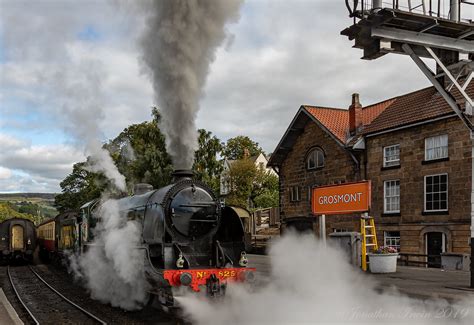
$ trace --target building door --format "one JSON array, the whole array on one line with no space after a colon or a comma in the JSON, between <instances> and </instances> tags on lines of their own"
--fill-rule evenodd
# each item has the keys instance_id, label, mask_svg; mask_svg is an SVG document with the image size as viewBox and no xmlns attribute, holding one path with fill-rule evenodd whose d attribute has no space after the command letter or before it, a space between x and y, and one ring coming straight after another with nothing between
<instances>
[{"instance_id":1,"label":"building door","mask_svg":"<svg viewBox=\"0 0 474 325\"><path fill-rule=\"evenodd\" d=\"M22 226L20 225L14 225L11 229L12 234L11 239L11 243L12 249L13 251L17 250L21 250L24 249L24 230Z\"/></svg>"},{"instance_id":2,"label":"building door","mask_svg":"<svg viewBox=\"0 0 474 325\"><path fill-rule=\"evenodd\" d=\"M427 251L428 257L428 267L432 267L441 268L441 255L444 251L444 234L440 232L430 232L426 234Z\"/></svg>"}]
</instances>

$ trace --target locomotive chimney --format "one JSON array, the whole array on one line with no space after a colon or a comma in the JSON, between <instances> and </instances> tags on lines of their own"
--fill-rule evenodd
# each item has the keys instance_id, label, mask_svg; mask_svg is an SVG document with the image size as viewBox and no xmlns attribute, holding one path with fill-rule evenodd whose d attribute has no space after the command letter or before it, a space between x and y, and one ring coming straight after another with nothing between
<instances>
[{"instance_id":1,"label":"locomotive chimney","mask_svg":"<svg viewBox=\"0 0 474 325\"><path fill-rule=\"evenodd\" d=\"M192 170L182 169L176 169L172 174L173 178L173 182L175 183L181 180L186 179L191 179L194 177L194 173Z\"/></svg>"}]
</instances>

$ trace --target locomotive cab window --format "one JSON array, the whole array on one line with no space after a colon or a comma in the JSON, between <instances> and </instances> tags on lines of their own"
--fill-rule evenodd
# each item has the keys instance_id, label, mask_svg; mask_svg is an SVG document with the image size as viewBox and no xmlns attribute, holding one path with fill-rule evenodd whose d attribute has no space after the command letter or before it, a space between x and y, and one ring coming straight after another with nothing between
<instances>
[{"instance_id":1,"label":"locomotive cab window","mask_svg":"<svg viewBox=\"0 0 474 325\"><path fill-rule=\"evenodd\" d=\"M312 148L308 153L306 157L306 168L309 170L313 170L315 169L324 167L324 155L323 151L319 148Z\"/></svg>"}]
</instances>

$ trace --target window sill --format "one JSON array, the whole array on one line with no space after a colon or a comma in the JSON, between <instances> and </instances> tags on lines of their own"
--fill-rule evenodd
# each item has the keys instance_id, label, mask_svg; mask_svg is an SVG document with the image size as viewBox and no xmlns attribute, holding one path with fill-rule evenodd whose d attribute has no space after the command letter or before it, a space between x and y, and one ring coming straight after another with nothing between
<instances>
[{"instance_id":1,"label":"window sill","mask_svg":"<svg viewBox=\"0 0 474 325\"><path fill-rule=\"evenodd\" d=\"M397 217L401 216L401 213L399 212L394 212L392 213L382 213L382 215L380 216L385 217Z\"/></svg>"},{"instance_id":2,"label":"window sill","mask_svg":"<svg viewBox=\"0 0 474 325\"><path fill-rule=\"evenodd\" d=\"M444 157L446 158L442 158L430 160L424 160L420 163L423 165L434 163L446 161L449 161L449 157Z\"/></svg>"},{"instance_id":3,"label":"window sill","mask_svg":"<svg viewBox=\"0 0 474 325\"><path fill-rule=\"evenodd\" d=\"M308 168L305 169L309 172L318 171L324 169L324 166L320 166L322 167Z\"/></svg>"},{"instance_id":4,"label":"window sill","mask_svg":"<svg viewBox=\"0 0 474 325\"><path fill-rule=\"evenodd\" d=\"M398 165L390 166L382 167L381 170L382 171L386 170L399 169L401 168L400 164Z\"/></svg>"},{"instance_id":5,"label":"window sill","mask_svg":"<svg viewBox=\"0 0 474 325\"><path fill-rule=\"evenodd\" d=\"M449 215L449 211L422 211L422 215Z\"/></svg>"}]
</instances>

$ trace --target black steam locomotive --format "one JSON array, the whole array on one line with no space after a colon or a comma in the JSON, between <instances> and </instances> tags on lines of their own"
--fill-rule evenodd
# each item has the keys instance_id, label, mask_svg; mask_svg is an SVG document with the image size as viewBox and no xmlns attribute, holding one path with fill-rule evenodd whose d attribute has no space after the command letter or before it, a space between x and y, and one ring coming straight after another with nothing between
<instances>
[{"instance_id":1,"label":"black steam locomotive","mask_svg":"<svg viewBox=\"0 0 474 325\"><path fill-rule=\"evenodd\" d=\"M32 261L33 255L36 245L36 230L34 224L31 220L20 218L11 218L0 223L0 256L2 259L13 260Z\"/></svg>"},{"instance_id":2,"label":"black steam locomotive","mask_svg":"<svg viewBox=\"0 0 474 325\"><path fill-rule=\"evenodd\" d=\"M135 220L142 225L142 244L137 249L143 250L145 258L145 274L152 288L150 293L157 298L162 305L173 306L174 302L172 291L173 287L187 287L196 292L204 288L209 296L223 295L227 281L246 281L253 278L254 269L247 267L243 224L236 212L231 207L222 207L212 191L204 184L193 179L192 171L178 170L174 174L173 183L165 187L153 190L150 185L142 184L136 188L133 196L118 200L120 214L126 215L129 220ZM84 251L93 243L94 229L100 220L98 214L101 208L100 202L96 200L82 206L76 220L72 225L70 218L55 218L57 241L63 241L65 236L69 237L67 243L73 250Z\"/></svg>"}]
</instances>

